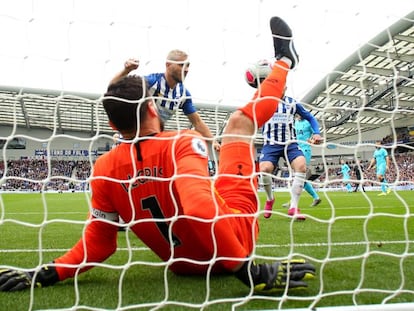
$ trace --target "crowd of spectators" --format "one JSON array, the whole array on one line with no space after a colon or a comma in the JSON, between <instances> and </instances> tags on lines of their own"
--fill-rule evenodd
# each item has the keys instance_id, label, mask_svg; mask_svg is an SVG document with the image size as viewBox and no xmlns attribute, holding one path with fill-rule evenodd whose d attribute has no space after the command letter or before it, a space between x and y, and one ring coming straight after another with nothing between
<instances>
[{"instance_id":1,"label":"crowd of spectators","mask_svg":"<svg viewBox=\"0 0 414 311\"><path fill-rule=\"evenodd\" d=\"M87 180L90 175L91 167L89 160L52 160L49 162L45 159L23 159L19 160L0 161L1 189L9 191L68 191L85 190L87 187Z\"/></svg>"},{"instance_id":2,"label":"crowd of spectators","mask_svg":"<svg viewBox=\"0 0 414 311\"><path fill-rule=\"evenodd\" d=\"M83 160L64 160L30 159L22 159L18 160L0 161L0 172L1 180L0 189L10 191L83 191L88 189L88 178L90 177L92 164L89 159ZM414 152L407 152L405 153L395 153L391 159L391 164L386 174L386 178L390 184L397 186L407 186L411 185L414 189L414 177L412 173L414 170ZM340 163L333 162L326 165L327 171L321 171L319 176L313 180L315 188L343 188L342 178L338 173L340 170ZM282 167L279 171L275 172L274 184L274 188L285 188L289 186L290 177L288 167ZM363 171L364 185L368 187L377 185L375 169L368 170L364 169L369 165L369 160L360 161ZM353 160L346 163L352 168L356 164ZM353 171L351 177L351 181L357 179Z\"/></svg>"},{"instance_id":3,"label":"crowd of spectators","mask_svg":"<svg viewBox=\"0 0 414 311\"><path fill-rule=\"evenodd\" d=\"M409 133L407 132L399 132L401 133L397 133L396 138L394 138L394 135L388 135L382 139L382 145L391 145L395 143L396 142L399 144L407 143L409 142L411 137Z\"/></svg>"}]
</instances>

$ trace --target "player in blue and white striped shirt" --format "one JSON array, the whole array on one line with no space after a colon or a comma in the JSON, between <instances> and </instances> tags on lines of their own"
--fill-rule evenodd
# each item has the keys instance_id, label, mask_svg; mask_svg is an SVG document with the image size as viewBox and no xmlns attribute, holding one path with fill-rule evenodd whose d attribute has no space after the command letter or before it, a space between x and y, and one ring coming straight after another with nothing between
<instances>
[{"instance_id":1,"label":"player in blue and white striped shirt","mask_svg":"<svg viewBox=\"0 0 414 311\"><path fill-rule=\"evenodd\" d=\"M190 64L188 60L188 56L184 51L178 50L171 50L167 56L166 67L165 73L153 73L145 76L148 86L150 94L154 99L154 101L157 105L161 119L165 122L171 118L176 113L178 109L182 109L184 114L186 115L196 131L197 131L205 137L210 138L216 151L219 151L220 147L219 143L213 139L213 135L208 127L203 121L197 111L192 101L191 95L188 89L183 84L188 72ZM128 59L124 65L124 69L113 77L110 83L111 85L126 76L132 71L139 67L139 61L135 59Z\"/></svg>"},{"instance_id":2,"label":"player in blue and white striped shirt","mask_svg":"<svg viewBox=\"0 0 414 311\"><path fill-rule=\"evenodd\" d=\"M322 141L322 137L320 136L319 125L315 117L300 104L290 97L285 96L279 103L276 111L271 119L265 123L262 130L264 141L262 152L259 159L262 183L265 189L267 197L264 216L266 218L270 217L274 199L272 188L272 179L271 175L277 166L280 158L283 157L289 162L294 172L291 190L291 196L290 207L288 211L288 215L293 216L298 220L303 220L306 218L300 212L298 207L300 195L301 195L306 177L306 160L296 141L296 136L294 126L294 116L297 114L309 121L314 131L314 133L311 139L313 143L317 144Z\"/></svg>"}]
</instances>

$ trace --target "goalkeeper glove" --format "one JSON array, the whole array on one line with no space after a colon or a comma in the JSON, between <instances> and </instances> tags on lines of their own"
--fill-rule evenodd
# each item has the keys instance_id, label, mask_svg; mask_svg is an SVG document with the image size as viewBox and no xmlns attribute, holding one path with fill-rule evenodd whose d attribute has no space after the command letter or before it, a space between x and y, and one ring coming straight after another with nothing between
<instances>
[{"instance_id":1,"label":"goalkeeper glove","mask_svg":"<svg viewBox=\"0 0 414 311\"><path fill-rule=\"evenodd\" d=\"M38 271L24 271L9 269L0 269L0 291L17 291L26 289L31 287L32 283L34 284L34 287L43 287L52 285L59 281L58 275L54 266L49 266L45 265Z\"/></svg>"},{"instance_id":2,"label":"goalkeeper glove","mask_svg":"<svg viewBox=\"0 0 414 311\"><path fill-rule=\"evenodd\" d=\"M287 288L288 291L293 290L306 289L308 286L305 281L315 277L315 266L303 259L294 259L289 261L275 262L271 264L267 263L257 264L253 263L249 265L248 261L236 274L246 285L250 286L249 275L250 273L253 281L254 291L260 293L267 293L282 292Z\"/></svg>"}]
</instances>

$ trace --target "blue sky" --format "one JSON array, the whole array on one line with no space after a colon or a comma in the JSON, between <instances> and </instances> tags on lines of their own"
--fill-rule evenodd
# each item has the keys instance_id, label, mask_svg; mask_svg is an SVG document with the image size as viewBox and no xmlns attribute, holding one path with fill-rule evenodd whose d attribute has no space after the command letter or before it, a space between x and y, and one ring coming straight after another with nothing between
<instances>
[{"instance_id":1,"label":"blue sky","mask_svg":"<svg viewBox=\"0 0 414 311\"><path fill-rule=\"evenodd\" d=\"M139 58L141 62L138 74L163 71L166 55L169 50L177 48L187 51L191 58L191 68L186 83L196 102L239 106L251 97L253 91L244 81L243 74L249 63L272 56L272 48L268 23L270 17L276 15L285 19L293 29L296 45L301 61L297 69L291 73L288 82L289 95L301 98L323 77L346 57L385 28L413 10L412 2L407 0L397 0L385 2L370 0L327 1L317 0L286 1L266 0L211 0L207 1L183 0L155 0L149 1L127 0L108 1L88 0L3 0L0 5L0 26L3 44L0 53L0 85L22 86L80 92L102 93L113 74L121 69L125 59L131 57Z\"/></svg>"}]
</instances>

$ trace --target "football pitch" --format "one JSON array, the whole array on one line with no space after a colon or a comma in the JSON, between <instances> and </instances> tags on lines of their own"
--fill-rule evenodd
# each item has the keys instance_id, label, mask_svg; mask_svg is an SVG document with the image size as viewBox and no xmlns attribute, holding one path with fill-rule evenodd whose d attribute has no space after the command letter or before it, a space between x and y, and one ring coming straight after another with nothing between
<instances>
[{"instance_id":1,"label":"football pitch","mask_svg":"<svg viewBox=\"0 0 414 311\"><path fill-rule=\"evenodd\" d=\"M379 196L377 191L362 193L320 192L322 203L316 207L310 207L311 197L304 192L301 199L301 210L308 218L303 222L293 222L287 216L287 209L280 206L289 200L288 192L277 192L272 218L266 219L259 215L260 230L259 239L255 252L256 262L302 257L314 263L317 268L316 278L307 282L310 286L307 290L268 296L255 295L237 279L230 275L213 276L208 278L197 276L177 276L168 271L167 267L129 231L118 233L118 251L104 263L83 274L50 287L13 293L0 293L0 310L42 310L46 309L71 310L149 310L159 307L163 310L263 310L372 304L414 302L414 191L403 191L393 192L386 196ZM70 248L81 236L88 208L88 194L82 193L33 193L29 194L2 194L0 210L0 268L13 266L27 269L52 260ZM260 193L263 207L265 194Z\"/></svg>"}]
</instances>

